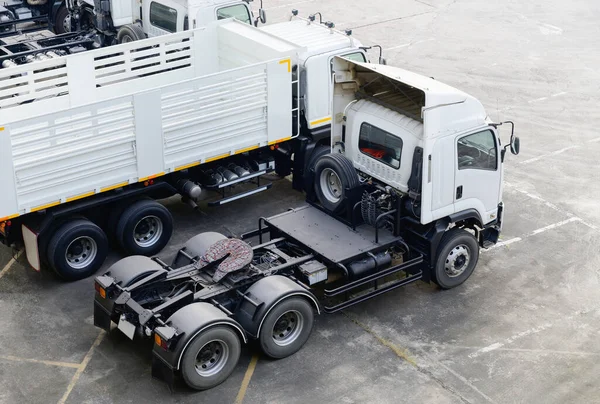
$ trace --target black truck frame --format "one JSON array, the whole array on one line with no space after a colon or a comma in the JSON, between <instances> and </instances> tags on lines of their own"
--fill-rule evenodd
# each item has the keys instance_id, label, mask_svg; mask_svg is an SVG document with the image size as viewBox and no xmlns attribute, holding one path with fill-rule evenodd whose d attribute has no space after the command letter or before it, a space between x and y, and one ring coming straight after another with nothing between
<instances>
[{"instance_id":1,"label":"black truck frame","mask_svg":"<svg viewBox=\"0 0 600 404\"><path fill-rule=\"evenodd\" d=\"M129 257L118 262L95 281L94 324L109 331L113 322L132 339L136 336L154 337L152 375L173 387L177 372L191 388L202 390L210 388L224 381L233 370L238 359L242 341L255 338L264 352L272 358L282 358L297 352L309 338L315 313L333 313L418 280L433 281L446 289L464 283L476 266L479 250L475 236L467 230L468 221L457 218L453 225L451 217L425 226L406 212L406 198L400 195L385 196L380 186L366 183L357 188L346 190L347 208L339 214L328 212L308 195L308 205L266 218L259 218L257 229L242 235L240 239L229 239L217 233L201 233L188 241L169 264L159 258ZM456 277L448 276L449 261L464 270ZM387 202L373 206L374 195ZM456 258L465 247L472 255ZM256 238L254 247L243 241Z\"/></svg>"}]
</instances>

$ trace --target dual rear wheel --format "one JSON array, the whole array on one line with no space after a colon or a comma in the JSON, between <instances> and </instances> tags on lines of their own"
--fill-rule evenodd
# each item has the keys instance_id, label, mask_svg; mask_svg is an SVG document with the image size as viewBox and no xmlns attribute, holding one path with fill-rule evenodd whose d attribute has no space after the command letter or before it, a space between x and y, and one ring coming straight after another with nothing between
<instances>
[{"instance_id":1,"label":"dual rear wheel","mask_svg":"<svg viewBox=\"0 0 600 404\"><path fill-rule=\"evenodd\" d=\"M49 265L62 279L69 281L75 281L91 276L100 268L107 256L109 249L109 243L105 231L91 221L81 215L59 225L50 237L46 251L46 258ZM145 199L124 205L112 214L107 227L109 232L113 234L116 242L128 255L156 255L168 242L173 232L173 222L170 213L164 206L153 200Z\"/></svg>"},{"instance_id":2,"label":"dual rear wheel","mask_svg":"<svg viewBox=\"0 0 600 404\"><path fill-rule=\"evenodd\" d=\"M198 334L190 343L183 353L180 370L185 383L190 387L197 390L204 390L212 388L225 381L233 371L238 363L241 351L241 341L238 334L231 326L214 326ZM280 302L263 318L258 337L258 343L264 353L271 358L278 359L289 356L300 350L309 338L312 331L314 320L314 312L312 306L306 299L298 297L290 297Z\"/></svg>"}]
</instances>

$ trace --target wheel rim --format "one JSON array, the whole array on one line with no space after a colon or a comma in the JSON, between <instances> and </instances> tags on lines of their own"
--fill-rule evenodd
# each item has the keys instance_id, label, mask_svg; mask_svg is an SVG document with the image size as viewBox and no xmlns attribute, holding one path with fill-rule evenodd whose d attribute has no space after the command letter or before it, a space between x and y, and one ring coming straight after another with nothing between
<instances>
[{"instance_id":1,"label":"wheel rim","mask_svg":"<svg viewBox=\"0 0 600 404\"><path fill-rule=\"evenodd\" d=\"M210 377L220 372L225 366L229 357L229 348L227 344L220 340L212 340L204 345L198 352L196 359L195 369L198 374L203 377Z\"/></svg>"},{"instance_id":2,"label":"wheel rim","mask_svg":"<svg viewBox=\"0 0 600 404\"><path fill-rule=\"evenodd\" d=\"M65 31L65 33L70 32L71 32L71 20L69 15L67 14L63 20L63 28Z\"/></svg>"},{"instance_id":3,"label":"wheel rim","mask_svg":"<svg viewBox=\"0 0 600 404\"><path fill-rule=\"evenodd\" d=\"M157 243L157 242L161 237L163 233L163 223L157 216L147 216L138 221L134 228L134 240L137 245L141 247L150 247Z\"/></svg>"},{"instance_id":4,"label":"wheel rim","mask_svg":"<svg viewBox=\"0 0 600 404\"><path fill-rule=\"evenodd\" d=\"M297 340L300 335L303 328L304 318L300 312L293 310L295 311L289 311L283 314L278 318L273 327L272 336L274 343L280 346L286 346L291 344Z\"/></svg>"},{"instance_id":5,"label":"wheel rim","mask_svg":"<svg viewBox=\"0 0 600 404\"><path fill-rule=\"evenodd\" d=\"M342 196L343 190L342 183L337 173L333 170L329 168L325 168L321 173L320 178L320 187L326 199L330 202L335 203L339 202Z\"/></svg>"},{"instance_id":6,"label":"wheel rim","mask_svg":"<svg viewBox=\"0 0 600 404\"><path fill-rule=\"evenodd\" d=\"M133 41L132 37L131 37L127 35L126 35L122 37L121 43L126 43L133 42Z\"/></svg>"},{"instance_id":7,"label":"wheel rim","mask_svg":"<svg viewBox=\"0 0 600 404\"><path fill-rule=\"evenodd\" d=\"M448 276L452 278L457 277L464 273L469 265L470 261L470 251L468 247L464 244L460 244L453 248L449 253L446 259L445 264L445 271Z\"/></svg>"},{"instance_id":8,"label":"wheel rim","mask_svg":"<svg viewBox=\"0 0 600 404\"><path fill-rule=\"evenodd\" d=\"M87 236L81 236L72 241L68 246L65 253L65 258L70 267L77 269L83 269L90 265L95 260L98 250L97 242L92 238Z\"/></svg>"}]
</instances>

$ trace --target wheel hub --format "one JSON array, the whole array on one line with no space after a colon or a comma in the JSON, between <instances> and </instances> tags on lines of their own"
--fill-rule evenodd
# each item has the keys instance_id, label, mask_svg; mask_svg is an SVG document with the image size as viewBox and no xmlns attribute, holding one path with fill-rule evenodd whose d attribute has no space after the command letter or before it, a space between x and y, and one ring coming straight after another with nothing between
<instances>
[{"instance_id":1,"label":"wheel hub","mask_svg":"<svg viewBox=\"0 0 600 404\"><path fill-rule=\"evenodd\" d=\"M146 216L137 223L134 228L134 240L137 245L141 247L151 247L159 241L163 232L163 223L157 216Z\"/></svg>"},{"instance_id":2,"label":"wheel hub","mask_svg":"<svg viewBox=\"0 0 600 404\"><path fill-rule=\"evenodd\" d=\"M98 250L97 243L93 238L86 236L81 236L72 241L68 246L65 253L65 258L70 267L77 269L82 269L87 267L95 260Z\"/></svg>"},{"instance_id":3,"label":"wheel hub","mask_svg":"<svg viewBox=\"0 0 600 404\"><path fill-rule=\"evenodd\" d=\"M446 274L450 277L456 277L461 275L467 268L470 262L470 250L466 245L462 244L453 248L449 253L446 259L445 264L445 270Z\"/></svg>"},{"instance_id":4,"label":"wheel hub","mask_svg":"<svg viewBox=\"0 0 600 404\"><path fill-rule=\"evenodd\" d=\"M294 342L299 336L303 327L304 319L301 313L294 310L295 311L290 311L283 314L278 318L273 327L272 336L274 342L280 346L286 346Z\"/></svg>"},{"instance_id":5,"label":"wheel hub","mask_svg":"<svg viewBox=\"0 0 600 404\"><path fill-rule=\"evenodd\" d=\"M341 199L343 191L343 188L341 180L338 175L335 171L329 168L325 168L321 173L320 180L321 189L326 199L333 203L337 203Z\"/></svg>"},{"instance_id":6,"label":"wheel hub","mask_svg":"<svg viewBox=\"0 0 600 404\"><path fill-rule=\"evenodd\" d=\"M227 344L220 340L214 340L207 343L200 349L196 358L196 366L195 364L196 372L201 376L206 377L214 375L221 371L224 367L229 356L229 349Z\"/></svg>"}]
</instances>

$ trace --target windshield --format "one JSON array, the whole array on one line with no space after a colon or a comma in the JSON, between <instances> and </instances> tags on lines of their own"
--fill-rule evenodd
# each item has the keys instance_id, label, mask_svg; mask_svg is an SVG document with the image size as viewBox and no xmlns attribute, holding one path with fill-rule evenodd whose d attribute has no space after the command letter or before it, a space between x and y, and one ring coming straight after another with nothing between
<instances>
[{"instance_id":1,"label":"windshield","mask_svg":"<svg viewBox=\"0 0 600 404\"><path fill-rule=\"evenodd\" d=\"M242 4L235 5L223 7L217 10L217 18L218 20L230 18L235 18L247 24L251 24L251 18L248 10L246 6Z\"/></svg>"}]
</instances>

